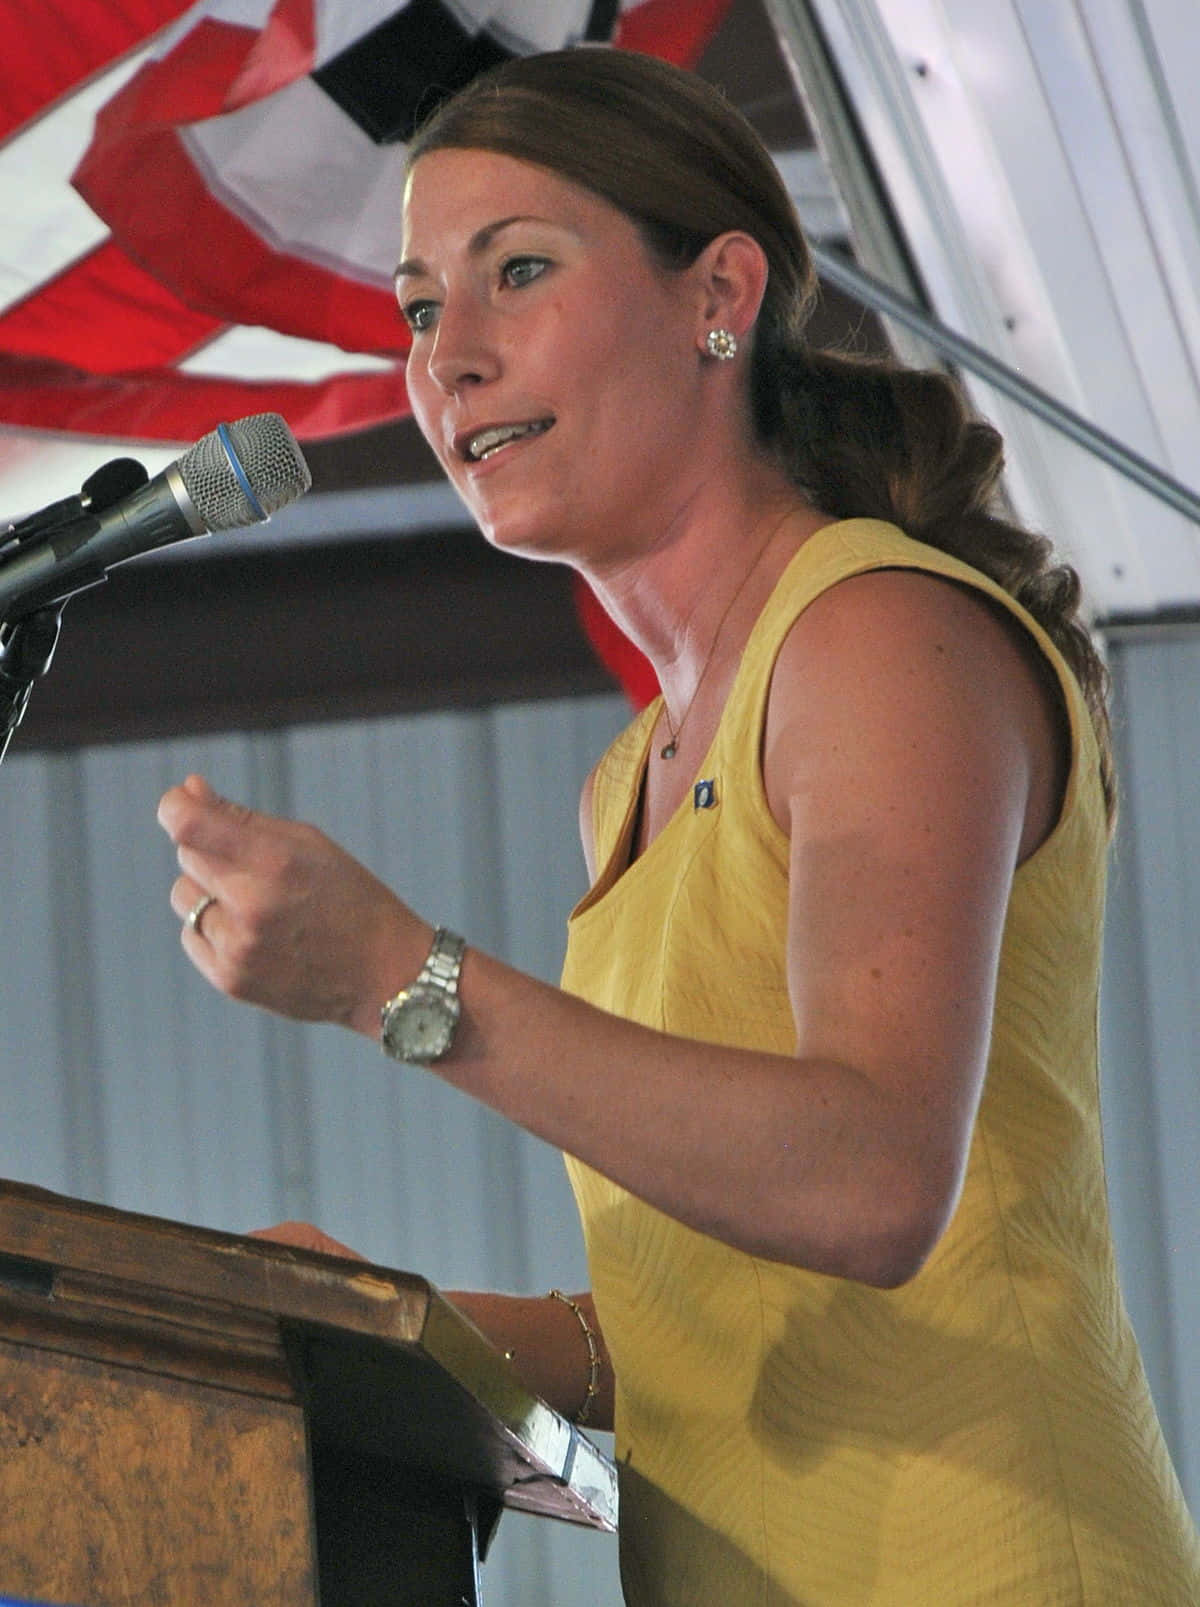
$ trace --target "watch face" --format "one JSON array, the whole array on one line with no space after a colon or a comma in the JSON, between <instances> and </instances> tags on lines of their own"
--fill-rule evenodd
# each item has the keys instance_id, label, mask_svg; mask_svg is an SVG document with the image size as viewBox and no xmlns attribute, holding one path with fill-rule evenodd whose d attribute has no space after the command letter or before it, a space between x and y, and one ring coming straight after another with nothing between
<instances>
[{"instance_id":1,"label":"watch face","mask_svg":"<svg viewBox=\"0 0 1200 1607\"><path fill-rule=\"evenodd\" d=\"M458 1013L441 993L413 990L395 1004L389 1014L384 1033L385 1045L390 1053L400 1059L417 1063L427 1063L442 1056L452 1043Z\"/></svg>"}]
</instances>

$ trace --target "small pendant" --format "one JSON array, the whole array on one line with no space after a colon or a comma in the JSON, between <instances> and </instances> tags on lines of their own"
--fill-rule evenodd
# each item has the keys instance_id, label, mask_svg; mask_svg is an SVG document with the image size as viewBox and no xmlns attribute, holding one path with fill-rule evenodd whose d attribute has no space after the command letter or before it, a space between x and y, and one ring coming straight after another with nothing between
<instances>
[{"instance_id":1,"label":"small pendant","mask_svg":"<svg viewBox=\"0 0 1200 1607\"><path fill-rule=\"evenodd\" d=\"M677 751L677 747L675 742L672 738L660 751L660 758L664 760L669 760L674 758Z\"/></svg>"}]
</instances>

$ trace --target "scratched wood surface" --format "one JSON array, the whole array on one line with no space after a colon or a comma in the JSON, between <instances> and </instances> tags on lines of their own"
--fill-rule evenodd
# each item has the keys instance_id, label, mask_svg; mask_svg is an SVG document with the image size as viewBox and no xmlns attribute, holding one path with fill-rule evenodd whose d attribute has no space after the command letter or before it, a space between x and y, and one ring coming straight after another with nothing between
<instances>
[{"instance_id":1,"label":"scratched wood surface","mask_svg":"<svg viewBox=\"0 0 1200 1607\"><path fill-rule=\"evenodd\" d=\"M0 1593L98 1607L249 1607L304 1607L316 1601L314 1540L311 1523L303 1413L298 1405L278 1398L4 1340L0 1346Z\"/></svg>"},{"instance_id":2,"label":"scratched wood surface","mask_svg":"<svg viewBox=\"0 0 1200 1607\"><path fill-rule=\"evenodd\" d=\"M420 1276L122 1212L0 1180L0 1596L107 1607L314 1607L323 1589L326 1607L438 1607L475 1600L475 1533L463 1497L478 1503L484 1533L502 1504L611 1530L616 1520L615 1469L580 1432L523 1389L506 1360Z\"/></svg>"}]
</instances>

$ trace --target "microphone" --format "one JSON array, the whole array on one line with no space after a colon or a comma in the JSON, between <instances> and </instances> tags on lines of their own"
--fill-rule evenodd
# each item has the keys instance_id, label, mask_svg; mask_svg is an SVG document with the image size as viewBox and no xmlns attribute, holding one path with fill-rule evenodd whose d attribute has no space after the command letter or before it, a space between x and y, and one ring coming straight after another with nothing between
<instances>
[{"instance_id":1,"label":"microphone","mask_svg":"<svg viewBox=\"0 0 1200 1607\"><path fill-rule=\"evenodd\" d=\"M84 482L81 492L55 502L10 525L0 541L0 566L4 561L3 552L15 543L25 546L86 515L89 511L98 513L145 484L149 477L144 466L132 458L120 458L103 465Z\"/></svg>"},{"instance_id":2,"label":"microphone","mask_svg":"<svg viewBox=\"0 0 1200 1607\"><path fill-rule=\"evenodd\" d=\"M88 481L80 498L69 498L12 527L0 542L0 619L16 617L60 601L105 579L108 569L128 559L190 537L239 528L267 520L273 512L305 493L311 487L311 473L283 417L268 412L218 426L157 476L123 491L131 477L127 468L109 475L102 469ZM17 544L10 556L5 553L5 542ZM110 506L100 505L117 492Z\"/></svg>"}]
</instances>

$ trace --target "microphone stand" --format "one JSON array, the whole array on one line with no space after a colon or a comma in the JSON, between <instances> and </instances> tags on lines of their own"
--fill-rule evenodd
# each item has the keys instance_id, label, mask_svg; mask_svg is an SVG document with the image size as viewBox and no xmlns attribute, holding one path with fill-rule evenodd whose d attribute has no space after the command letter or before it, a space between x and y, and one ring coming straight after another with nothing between
<instances>
[{"instance_id":1,"label":"microphone stand","mask_svg":"<svg viewBox=\"0 0 1200 1607\"><path fill-rule=\"evenodd\" d=\"M64 599L38 609L12 623L0 623L0 764L5 757L14 732L24 716L34 684L48 671L58 642L63 611L68 599Z\"/></svg>"}]
</instances>

